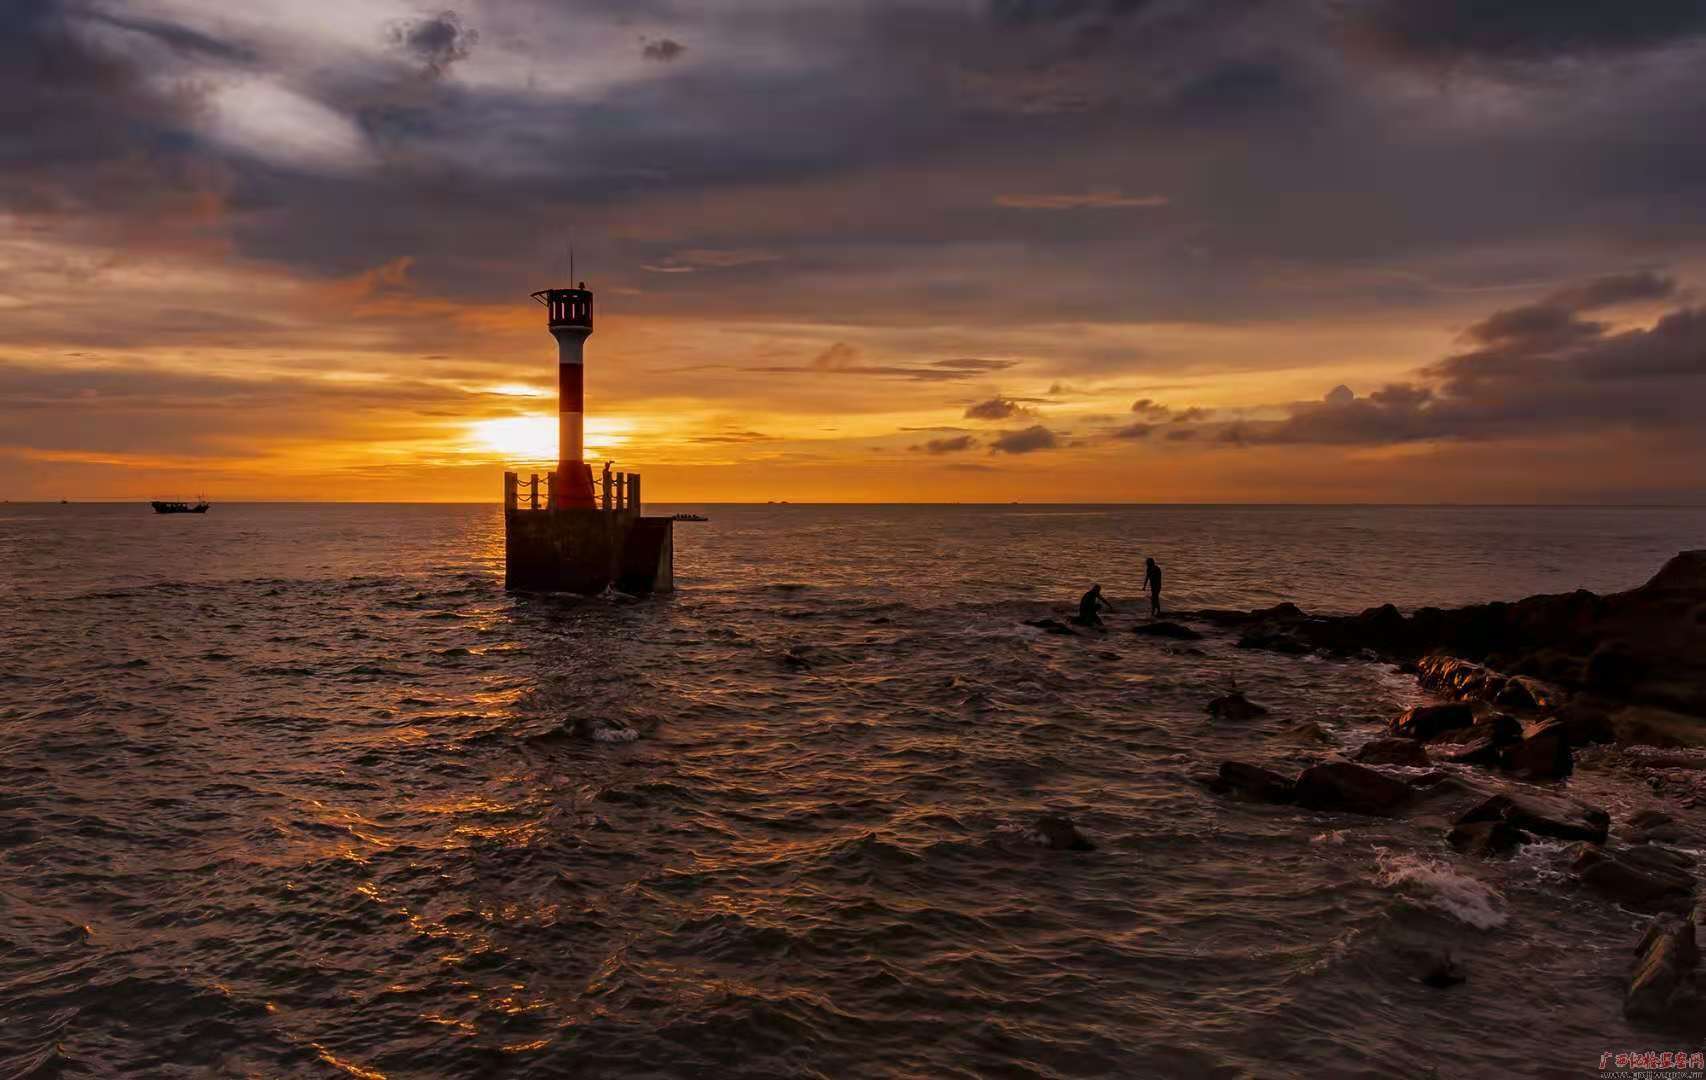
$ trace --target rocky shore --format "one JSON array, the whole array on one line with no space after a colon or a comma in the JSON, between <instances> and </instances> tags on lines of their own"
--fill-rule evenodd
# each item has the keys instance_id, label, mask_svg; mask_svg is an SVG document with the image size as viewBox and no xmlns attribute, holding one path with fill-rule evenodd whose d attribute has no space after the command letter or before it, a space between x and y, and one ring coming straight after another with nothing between
<instances>
[{"instance_id":1,"label":"rocky shore","mask_svg":"<svg viewBox=\"0 0 1706 1080\"><path fill-rule=\"evenodd\" d=\"M1317 759L1293 776L1250 762L1228 761L1201 782L1223 797L1323 811L1406 818L1442 828L1442 842L1471 857L1500 858L1537 839L1565 843L1573 886L1633 913L1654 917L1635 950L1624 1008L1630 1019L1668 1030L1706 1030L1695 927L1706 919L1692 853L1701 839L1694 809L1706 809L1706 550L1680 552L1639 589L1604 596L1585 591L1449 609L1425 608L1406 614L1389 605L1350 616L1312 616L1287 603L1258 611L1201 611L1184 617L1235 631L1240 648L1380 660L1398 664L1439 700L1390 717L1381 736L1363 744L1350 759ZM1687 820L1654 806L1619 819L1570 795L1570 779L1578 768L1620 769L1639 780ZM1262 707L1236 693L1207 704L1215 723L1260 716Z\"/></svg>"}]
</instances>

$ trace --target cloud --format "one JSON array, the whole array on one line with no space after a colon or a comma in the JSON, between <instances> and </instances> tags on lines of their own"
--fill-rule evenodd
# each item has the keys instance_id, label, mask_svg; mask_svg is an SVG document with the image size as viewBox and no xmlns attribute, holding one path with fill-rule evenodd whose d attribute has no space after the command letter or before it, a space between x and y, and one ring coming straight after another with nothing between
<instances>
[{"instance_id":1,"label":"cloud","mask_svg":"<svg viewBox=\"0 0 1706 1080\"><path fill-rule=\"evenodd\" d=\"M722 433L694 436L689 441L701 444L731 444L776 441L778 437L756 431L744 430L731 430Z\"/></svg>"},{"instance_id":2,"label":"cloud","mask_svg":"<svg viewBox=\"0 0 1706 1080\"><path fill-rule=\"evenodd\" d=\"M1176 424L1193 422L1207 419L1213 415L1214 410L1193 406L1179 411L1172 416L1171 422Z\"/></svg>"},{"instance_id":3,"label":"cloud","mask_svg":"<svg viewBox=\"0 0 1706 1080\"><path fill-rule=\"evenodd\" d=\"M1338 386L1319 402L1293 405L1284 421L1238 421L1220 431L1222 441L1244 444L1277 443L1362 445L1434 440L1484 441L1563 433L1578 436L1614 428L1693 435L1706 408L1706 309L1684 306L1663 313L1651 326L1620 329L1575 317L1581 310L1674 295L1675 282L1657 276L1604 278L1554 293L1538 302L1497 311L1474 325L1466 336L1477 346L1422 368L1420 381L1390 383L1364 398Z\"/></svg>"},{"instance_id":4,"label":"cloud","mask_svg":"<svg viewBox=\"0 0 1706 1080\"><path fill-rule=\"evenodd\" d=\"M1170 411L1169 407L1159 403L1150 398L1145 397L1134 402L1130 411L1141 416L1153 419L1158 419L1166 417Z\"/></svg>"},{"instance_id":5,"label":"cloud","mask_svg":"<svg viewBox=\"0 0 1706 1080\"><path fill-rule=\"evenodd\" d=\"M420 65L423 74L432 79L443 78L454 64L467 58L479 39L478 32L465 26L461 18L455 11L446 10L434 16L400 22L393 26L391 34L393 43Z\"/></svg>"},{"instance_id":6,"label":"cloud","mask_svg":"<svg viewBox=\"0 0 1706 1080\"><path fill-rule=\"evenodd\" d=\"M1130 196L1111 191L1096 191L1074 194L1021 194L999 195L993 200L996 205L1009 208L1051 210L1165 207L1169 201L1165 196L1157 195Z\"/></svg>"},{"instance_id":7,"label":"cloud","mask_svg":"<svg viewBox=\"0 0 1706 1080\"><path fill-rule=\"evenodd\" d=\"M1005 432L994 438L991 444L991 453L1023 454L1056 448L1061 445L1058 436L1048 428L1039 424L1023 429Z\"/></svg>"},{"instance_id":8,"label":"cloud","mask_svg":"<svg viewBox=\"0 0 1706 1080\"><path fill-rule=\"evenodd\" d=\"M920 446L912 446L912 450L926 452L932 454L942 454L966 451L976 447L979 442L976 436L970 434L929 440Z\"/></svg>"},{"instance_id":9,"label":"cloud","mask_svg":"<svg viewBox=\"0 0 1706 1080\"><path fill-rule=\"evenodd\" d=\"M979 402L967 407L963 415L968 419L995 421L1034 415L1033 411L1011 399L997 396L985 401Z\"/></svg>"},{"instance_id":10,"label":"cloud","mask_svg":"<svg viewBox=\"0 0 1706 1080\"><path fill-rule=\"evenodd\" d=\"M656 273L688 273L703 269L726 269L778 261L782 256L774 252L757 249L724 249L694 248L675 252L658 264L648 264L641 267L645 270Z\"/></svg>"},{"instance_id":11,"label":"cloud","mask_svg":"<svg viewBox=\"0 0 1706 1080\"><path fill-rule=\"evenodd\" d=\"M1500 60L1537 60L1570 53L1607 53L1651 48L1695 37L1706 31L1706 7L1692 0L1644 0L1632 4L1589 0L1366 0L1345 6L1354 30L1395 53L1427 60L1478 58Z\"/></svg>"},{"instance_id":12,"label":"cloud","mask_svg":"<svg viewBox=\"0 0 1706 1080\"><path fill-rule=\"evenodd\" d=\"M1123 440L1136 440L1149 438L1154 429L1154 425L1146 423L1133 423L1118 428L1110 433L1110 437Z\"/></svg>"},{"instance_id":13,"label":"cloud","mask_svg":"<svg viewBox=\"0 0 1706 1080\"><path fill-rule=\"evenodd\" d=\"M846 342L836 342L815 356L806 367L778 366L752 367L743 370L762 373L807 373L868 376L926 382L944 382L966 380L986 373L1011 364L1004 361L984 361L967 358L933 361L925 365L871 364L863 363L861 351Z\"/></svg>"},{"instance_id":14,"label":"cloud","mask_svg":"<svg viewBox=\"0 0 1706 1080\"><path fill-rule=\"evenodd\" d=\"M666 38L662 38L647 41L642 48L642 55L647 59L666 63L675 60L686 51L686 46L672 39Z\"/></svg>"}]
</instances>

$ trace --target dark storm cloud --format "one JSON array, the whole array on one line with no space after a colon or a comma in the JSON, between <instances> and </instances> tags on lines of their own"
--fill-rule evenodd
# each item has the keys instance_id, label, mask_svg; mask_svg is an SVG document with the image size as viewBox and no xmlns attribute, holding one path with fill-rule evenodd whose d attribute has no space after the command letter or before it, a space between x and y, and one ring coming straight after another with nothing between
<instances>
[{"instance_id":1,"label":"dark storm cloud","mask_svg":"<svg viewBox=\"0 0 1706 1080\"><path fill-rule=\"evenodd\" d=\"M922 444L911 447L912 451L920 451L932 454L941 454L961 452L975 448L978 444L978 439L972 435L960 435L945 438L929 440Z\"/></svg>"},{"instance_id":2,"label":"dark storm cloud","mask_svg":"<svg viewBox=\"0 0 1706 1080\"><path fill-rule=\"evenodd\" d=\"M686 51L686 46L669 38L650 40L645 43L642 49L642 54L646 59L663 62L673 61Z\"/></svg>"},{"instance_id":3,"label":"dark storm cloud","mask_svg":"<svg viewBox=\"0 0 1706 1080\"><path fill-rule=\"evenodd\" d=\"M423 67L422 72L434 78L442 78L456 62L467 59L479 38L478 32L466 26L458 12L446 10L435 16L403 22L392 28L392 41Z\"/></svg>"},{"instance_id":4,"label":"dark storm cloud","mask_svg":"<svg viewBox=\"0 0 1706 1080\"><path fill-rule=\"evenodd\" d=\"M1043 450L1054 449L1061 445L1059 438L1053 431L1040 424L1023 429L1005 432L991 440L991 453L1024 454Z\"/></svg>"},{"instance_id":5,"label":"dark storm cloud","mask_svg":"<svg viewBox=\"0 0 1706 1080\"><path fill-rule=\"evenodd\" d=\"M965 408L964 418L995 421L1034 415L1034 412L1014 400L998 396L987 400L975 403Z\"/></svg>"},{"instance_id":6,"label":"dark storm cloud","mask_svg":"<svg viewBox=\"0 0 1706 1080\"><path fill-rule=\"evenodd\" d=\"M1554 433L1576 435L1614 428L1697 437L1706 403L1706 308L1680 307L1665 313L1651 326L1613 331L1606 323L1579 320L1575 313L1612 304L1672 295L1676 287L1667 277L1645 276L1603 279L1554 294L1534 304L1502 310L1475 324L1469 335L1480 347L1450 356L1422 370L1422 382L1390 384L1362 398L1340 385L1319 402L1293 406L1289 418L1279 421L1239 421L1222 428L1218 437L1232 443L1382 444L1437 439L1486 440Z\"/></svg>"},{"instance_id":7,"label":"dark storm cloud","mask_svg":"<svg viewBox=\"0 0 1706 1080\"><path fill-rule=\"evenodd\" d=\"M1384 47L1419 58L1449 60L1462 58L1539 59L1564 54L1610 52L1647 48L1694 37L1706 32L1706 6L1695 0L1375 0L1350 5L1352 23Z\"/></svg>"}]
</instances>

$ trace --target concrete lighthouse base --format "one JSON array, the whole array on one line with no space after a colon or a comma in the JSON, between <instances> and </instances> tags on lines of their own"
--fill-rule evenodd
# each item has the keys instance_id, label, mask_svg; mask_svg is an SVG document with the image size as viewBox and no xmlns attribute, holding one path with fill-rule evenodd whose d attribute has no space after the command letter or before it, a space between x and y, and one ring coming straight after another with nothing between
<instances>
[{"instance_id":1,"label":"concrete lighthouse base","mask_svg":"<svg viewBox=\"0 0 1706 1080\"><path fill-rule=\"evenodd\" d=\"M568 592L589 595L603 592L608 586L635 595L673 591L673 518L642 516L637 503L605 509L536 509L517 497L517 486L512 474L506 477L505 522L506 562L505 587L517 591ZM548 508L548 501L535 497L532 504Z\"/></svg>"}]
</instances>

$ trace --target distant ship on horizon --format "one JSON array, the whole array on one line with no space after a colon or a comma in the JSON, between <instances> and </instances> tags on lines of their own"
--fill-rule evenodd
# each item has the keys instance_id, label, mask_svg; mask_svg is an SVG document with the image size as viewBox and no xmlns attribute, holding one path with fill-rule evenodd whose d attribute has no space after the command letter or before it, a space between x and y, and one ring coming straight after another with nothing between
<instances>
[{"instance_id":1,"label":"distant ship on horizon","mask_svg":"<svg viewBox=\"0 0 1706 1080\"><path fill-rule=\"evenodd\" d=\"M159 514L205 514L210 508L209 502L204 498L199 498L194 504L183 501L159 500L152 501L151 505L154 511Z\"/></svg>"}]
</instances>

